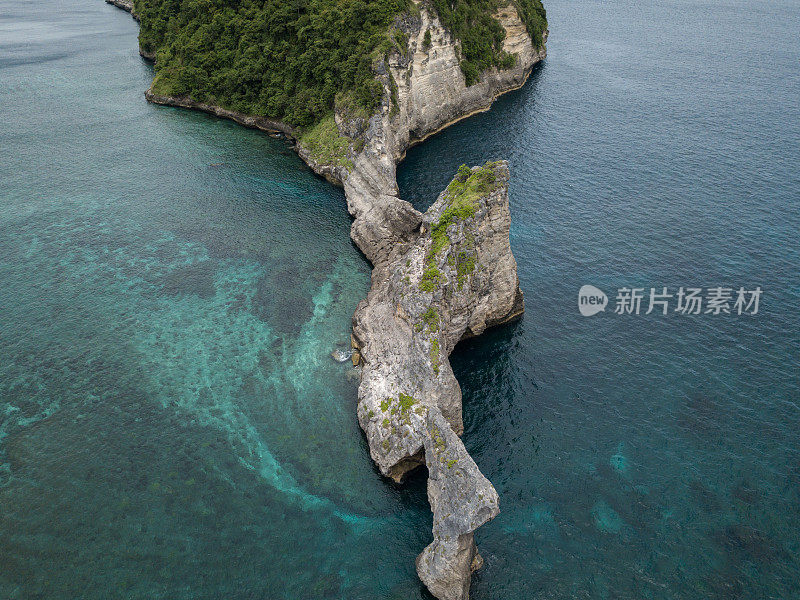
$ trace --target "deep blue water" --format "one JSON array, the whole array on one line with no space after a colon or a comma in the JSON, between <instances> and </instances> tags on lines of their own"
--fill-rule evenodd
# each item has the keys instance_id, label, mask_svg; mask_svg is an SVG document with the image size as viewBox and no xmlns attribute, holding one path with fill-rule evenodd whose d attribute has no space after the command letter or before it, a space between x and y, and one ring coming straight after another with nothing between
<instances>
[{"instance_id":1,"label":"deep blue water","mask_svg":"<svg viewBox=\"0 0 800 600\"><path fill-rule=\"evenodd\" d=\"M34 3L10 0L0 13L0 598L427 599L414 573L413 558L430 540L430 517L422 476L399 488L383 480L372 467L355 418L355 372L330 360L329 352L348 341L351 312L368 289L369 267L350 243L343 194L311 174L283 142L204 115L148 105L142 95L153 72L136 54L136 24L128 15L97 0ZM487 564L472 582L474 599L585 598L800 598L800 101L800 6L792 2L550 2L549 56L524 88L499 100L491 112L468 119L412 150L399 172L402 195L425 208L461 164L506 157L511 163L512 242L527 303L525 319L458 348L452 360L463 389L467 447L501 494L501 514L476 536ZM621 287L762 287L758 315L613 315L613 294ZM612 296L610 310L588 319L577 313L577 290L592 283Z\"/></svg>"}]
</instances>

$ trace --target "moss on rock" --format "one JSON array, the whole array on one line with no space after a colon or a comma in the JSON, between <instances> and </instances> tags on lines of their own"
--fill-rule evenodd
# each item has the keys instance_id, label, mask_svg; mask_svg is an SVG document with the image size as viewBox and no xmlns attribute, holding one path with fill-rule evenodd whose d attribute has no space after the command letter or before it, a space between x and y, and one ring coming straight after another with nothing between
<instances>
[{"instance_id":1,"label":"moss on rock","mask_svg":"<svg viewBox=\"0 0 800 600\"><path fill-rule=\"evenodd\" d=\"M336 124L333 114L330 114L300 137L300 144L308 150L310 158L318 163L345 167L351 171L354 165L348 156L350 148L350 139L341 135Z\"/></svg>"}]
</instances>

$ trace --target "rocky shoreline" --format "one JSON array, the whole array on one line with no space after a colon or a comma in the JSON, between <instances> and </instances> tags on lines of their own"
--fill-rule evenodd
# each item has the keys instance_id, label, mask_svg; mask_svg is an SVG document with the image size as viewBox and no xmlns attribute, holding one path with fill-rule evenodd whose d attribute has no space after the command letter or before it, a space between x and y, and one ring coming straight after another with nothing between
<instances>
[{"instance_id":1,"label":"rocky shoreline","mask_svg":"<svg viewBox=\"0 0 800 600\"><path fill-rule=\"evenodd\" d=\"M458 436L463 432L461 392L447 357L462 338L482 333L487 327L509 321L522 315L524 305L509 240L508 168L504 160L469 169L465 166L423 217L414 239L397 245L373 272L373 287L355 312L353 333L362 354L363 361L357 418L368 439L371 456L383 474L400 482L409 471L423 464L428 468L428 495L433 513L433 542L417 557L417 570L420 577L437 599L467 599L471 573L482 564L473 538L473 531L499 513L498 494L473 461Z\"/></svg>"},{"instance_id":2,"label":"rocky shoreline","mask_svg":"<svg viewBox=\"0 0 800 600\"><path fill-rule=\"evenodd\" d=\"M524 84L535 64L545 58L546 48L535 48L513 4L500 9L496 16L506 31L504 50L517 56L516 64L508 70L489 69L482 74L480 81L467 88L460 66L460 45L423 2L418 16L399 17L393 25L408 37L407 49L393 51L387 60L373 66L386 91L380 111L370 116L361 115L346 106L335 106L335 147L348 149L334 159L317 151L313 143L292 128L277 121L238 113L189 99L160 96L148 90L145 95L150 102L200 110L251 127L293 138L298 155L318 174L344 188L348 210L353 218L350 237L373 265L371 290L353 315L353 362L362 368L358 397L358 419L369 443L371 457L383 474L400 482L409 471L424 464L428 469L428 496L434 516L433 541L417 558L417 573L433 595L442 600L467 600L472 572L482 564L472 533L500 512L497 493L472 460L458 436L463 432L460 388L447 360L458 341L521 316L524 304L509 243L508 167L501 161L470 169L464 167L425 215L399 197L395 170L408 148L463 118L488 109L497 97ZM131 0L105 0L131 12Z\"/></svg>"},{"instance_id":3,"label":"rocky shoreline","mask_svg":"<svg viewBox=\"0 0 800 600\"><path fill-rule=\"evenodd\" d=\"M217 117L231 120L245 127L257 129L269 134L281 134L294 140L296 133L292 127L279 121L262 117L249 115L230 110L217 106L195 101L190 98L186 98L156 95L149 88L145 93L145 97L149 102L160 105L192 109L207 113Z\"/></svg>"}]
</instances>

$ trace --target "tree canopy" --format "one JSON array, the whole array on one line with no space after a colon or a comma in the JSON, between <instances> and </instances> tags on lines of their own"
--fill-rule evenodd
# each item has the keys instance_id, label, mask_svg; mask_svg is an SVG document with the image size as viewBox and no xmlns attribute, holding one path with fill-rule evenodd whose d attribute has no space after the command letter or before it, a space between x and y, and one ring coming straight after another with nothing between
<instances>
[{"instance_id":1,"label":"tree canopy","mask_svg":"<svg viewBox=\"0 0 800 600\"><path fill-rule=\"evenodd\" d=\"M397 15L418 10L410 0L135 0L135 10L141 20L140 45L144 51L156 54L156 74L152 90L159 95L185 97L248 114L276 118L302 128L310 127L331 113L337 92L348 92L361 107L371 112L376 108L384 91L375 78L372 64L399 42L388 32ZM510 66L514 59L502 52L503 28L490 15L496 10L498 0L432 0L445 25L462 41L463 56L462 67L470 85L487 66ZM545 15L539 0L516 0L528 28L539 27Z\"/></svg>"}]
</instances>

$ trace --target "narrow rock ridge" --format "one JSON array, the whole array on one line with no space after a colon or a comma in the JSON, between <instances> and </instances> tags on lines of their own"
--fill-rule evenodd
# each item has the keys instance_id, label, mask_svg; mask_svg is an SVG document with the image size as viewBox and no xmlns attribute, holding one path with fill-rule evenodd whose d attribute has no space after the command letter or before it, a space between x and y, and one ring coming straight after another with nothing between
<instances>
[{"instance_id":1,"label":"narrow rock ridge","mask_svg":"<svg viewBox=\"0 0 800 600\"><path fill-rule=\"evenodd\" d=\"M366 434L372 459L384 474L400 482L409 470L426 463L429 472L428 495L433 513L433 542L417 557L417 570L421 579L438 599L461 600L468 598L471 572L482 563L472 535L475 529L499 513L497 493L472 460L457 434L463 432L461 393L448 359L453 347L466 336L481 334L487 327L517 318L524 310L515 263L509 244L508 168L504 160L469 169L464 167L423 217L414 241L397 244L373 271L372 289L355 311L353 333L363 361L358 408L359 423Z\"/></svg>"},{"instance_id":2,"label":"narrow rock ridge","mask_svg":"<svg viewBox=\"0 0 800 600\"><path fill-rule=\"evenodd\" d=\"M352 114L346 107L335 106L335 120L340 136L349 142L349 151L333 163L319 159L290 126L268 119L247 115L188 99L159 96L148 90L145 97L152 102L201 110L247 126L295 138L298 155L318 174L344 188L348 209L353 218L351 238L373 265L372 287L353 317L353 360L363 366L358 394L358 419L369 443L371 457L384 475L400 482L410 470L425 464L428 470L428 495L433 513L433 540L417 558L417 573L433 595L442 600L468 600L471 573L482 565L472 532L499 513L499 498L491 483L484 477L458 437L463 431L460 388L447 359L457 342L522 315L524 304L509 243L508 168L503 160L461 172L424 215L399 197L395 168L409 147L461 119L488 109L498 96L523 85L535 64L546 56L546 47L535 48L512 2L495 14L506 31L504 49L518 57L513 68L485 70L478 82L467 88L460 66L460 45L425 3L416 1L420 15L399 17L394 25L408 36L408 47L373 65L385 88L383 105L371 118ZM132 11L132 0L105 0L126 10ZM425 44L425 32L430 31L430 46Z\"/></svg>"},{"instance_id":3,"label":"narrow rock ridge","mask_svg":"<svg viewBox=\"0 0 800 600\"><path fill-rule=\"evenodd\" d=\"M523 85L534 64L545 57L545 49L536 50L512 4L500 10L497 16L506 30L505 49L518 55L516 65L510 70L484 72L479 83L467 88L460 68L458 44L423 4L420 17L396 24L410 37L408 52L392 54L383 76L387 91L396 85L396 104L388 92L381 112L364 123L337 110L336 121L341 133L364 140L362 151L350 154L353 168L318 166L301 147L300 154L318 173L343 182L349 211L354 218L350 236L373 264L372 287L366 299L360 303L353 318L353 340L363 364L357 415L369 443L371 456L383 474L397 481L424 462L429 470L428 495L434 516L433 541L417 558L417 573L433 595L442 600L467 600L472 572L483 565L472 532L499 513L497 493L472 460L458 436L463 432L460 389L447 358L458 341L520 316L525 308L509 243L508 170L504 162L473 170L465 184L490 172L495 181L488 193L472 190L474 207L454 206L454 195L446 190L424 216L399 197L395 169L408 147L460 119L487 108L498 95ZM424 48L425 31L430 31L431 46Z\"/></svg>"}]
</instances>

